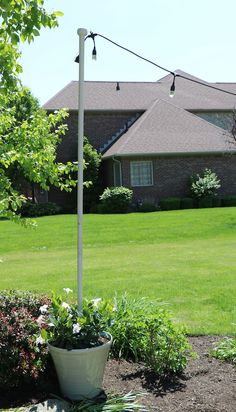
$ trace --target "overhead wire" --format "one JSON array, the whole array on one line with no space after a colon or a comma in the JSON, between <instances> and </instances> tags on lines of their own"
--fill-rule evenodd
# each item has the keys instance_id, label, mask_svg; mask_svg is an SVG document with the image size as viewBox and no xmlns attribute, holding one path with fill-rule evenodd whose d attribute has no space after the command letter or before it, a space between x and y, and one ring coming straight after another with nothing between
<instances>
[{"instance_id":1,"label":"overhead wire","mask_svg":"<svg viewBox=\"0 0 236 412\"><path fill-rule=\"evenodd\" d=\"M231 95L236 96L236 93L218 87L208 83L202 82L199 80L192 78L190 78L186 76L168 69L137 53L133 51L128 48L121 45L107 37L101 34L97 33L90 32L90 34L86 36L85 40L88 38L92 38L94 45L93 51L92 53L93 57L96 56L95 38L96 36L100 37L121 49L126 51L142 60L147 62L164 71L167 72L173 76L173 84L172 82L170 93L172 98L175 90L175 78L178 77L182 78L193 83L195 83L215 90L218 91Z\"/></svg>"}]
</instances>

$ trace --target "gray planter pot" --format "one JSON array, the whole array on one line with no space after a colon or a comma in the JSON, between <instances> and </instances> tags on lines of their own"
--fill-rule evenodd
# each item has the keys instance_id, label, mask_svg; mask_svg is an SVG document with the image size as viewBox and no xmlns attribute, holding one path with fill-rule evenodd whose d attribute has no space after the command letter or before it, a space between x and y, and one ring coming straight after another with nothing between
<instances>
[{"instance_id":1,"label":"gray planter pot","mask_svg":"<svg viewBox=\"0 0 236 412\"><path fill-rule=\"evenodd\" d=\"M55 347L56 346L49 345L49 351L53 359L59 381L62 394L72 400L92 399L100 393L102 389L102 384L105 367L112 341L112 338L109 334L110 338L108 342L100 346L93 348L68 350Z\"/></svg>"}]
</instances>

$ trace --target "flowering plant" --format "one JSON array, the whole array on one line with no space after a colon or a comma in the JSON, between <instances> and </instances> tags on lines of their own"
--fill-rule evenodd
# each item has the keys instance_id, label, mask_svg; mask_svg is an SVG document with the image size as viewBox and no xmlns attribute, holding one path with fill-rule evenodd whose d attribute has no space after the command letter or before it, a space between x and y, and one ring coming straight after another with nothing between
<instances>
[{"instance_id":1,"label":"flowering plant","mask_svg":"<svg viewBox=\"0 0 236 412\"><path fill-rule=\"evenodd\" d=\"M199 199L207 196L212 197L216 196L216 192L221 186L220 181L215 173L211 171L212 170L206 168L203 172L202 175L197 174L191 177L191 190L192 194L194 197Z\"/></svg>"},{"instance_id":2,"label":"flowering plant","mask_svg":"<svg viewBox=\"0 0 236 412\"><path fill-rule=\"evenodd\" d=\"M41 314L37 320L37 321L41 328L41 334L36 343L42 343L47 342L57 347L70 350L73 349L81 349L95 347L104 344L105 331L112 323L112 315L113 307L111 303L98 298L90 301L84 299L82 311L79 311L77 304L75 303L70 304L64 301L61 296L59 296L53 293L50 306L46 305L41 306L40 309ZM67 294L73 291L68 288L63 289Z\"/></svg>"}]
</instances>

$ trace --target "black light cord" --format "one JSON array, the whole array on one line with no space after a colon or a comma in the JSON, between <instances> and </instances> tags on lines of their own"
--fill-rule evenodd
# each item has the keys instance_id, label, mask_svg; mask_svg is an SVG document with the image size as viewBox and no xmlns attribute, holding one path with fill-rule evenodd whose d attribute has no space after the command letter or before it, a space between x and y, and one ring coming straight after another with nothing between
<instances>
[{"instance_id":1,"label":"black light cord","mask_svg":"<svg viewBox=\"0 0 236 412\"><path fill-rule=\"evenodd\" d=\"M92 33L91 34L87 36L87 38L91 37L94 38L94 36L98 36L104 39L118 47L143 60L157 67L162 70L167 72L173 75L174 77L175 73L174 72L167 69L146 58L140 55L125 47L120 45L112 40L100 34L96 33L97 34Z\"/></svg>"},{"instance_id":2,"label":"black light cord","mask_svg":"<svg viewBox=\"0 0 236 412\"><path fill-rule=\"evenodd\" d=\"M224 89L219 88L215 86L211 85L207 83L204 83L200 81L192 79L180 74L176 74L176 76L180 77L186 80L190 81L194 83L196 83L209 88L222 92L224 92L224 93L236 96L236 93L231 92Z\"/></svg>"},{"instance_id":3,"label":"black light cord","mask_svg":"<svg viewBox=\"0 0 236 412\"><path fill-rule=\"evenodd\" d=\"M178 77L182 78L193 83L195 83L215 90L231 95L236 96L236 93L231 92L221 88L211 85L210 84L201 82L201 81L189 78L181 74L178 74L170 70L165 68L150 60L142 56L123 46L117 43L105 36L98 33L89 32L91 33L87 36L86 36L85 40L88 38L92 38L94 45L93 53L94 55L94 50L96 50L95 43L95 37L98 36L111 43L118 47L143 60L166 72L173 75L174 76L173 80L172 87L175 88L175 78Z\"/></svg>"}]
</instances>

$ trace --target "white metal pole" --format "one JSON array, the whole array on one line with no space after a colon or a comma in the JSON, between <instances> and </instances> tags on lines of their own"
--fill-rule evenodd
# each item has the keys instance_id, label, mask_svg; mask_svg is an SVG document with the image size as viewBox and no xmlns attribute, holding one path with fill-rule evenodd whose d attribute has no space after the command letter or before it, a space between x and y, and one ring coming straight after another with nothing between
<instances>
[{"instance_id":1,"label":"white metal pole","mask_svg":"<svg viewBox=\"0 0 236 412\"><path fill-rule=\"evenodd\" d=\"M79 80L78 103L78 173L77 196L77 223L78 227L77 232L77 290L78 308L80 312L82 309L82 286L83 274L83 149L84 127L84 41L87 34L87 30L83 28L79 28L77 31L79 38Z\"/></svg>"}]
</instances>

